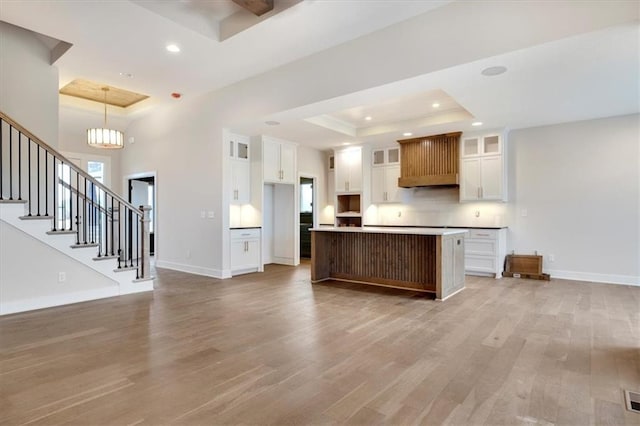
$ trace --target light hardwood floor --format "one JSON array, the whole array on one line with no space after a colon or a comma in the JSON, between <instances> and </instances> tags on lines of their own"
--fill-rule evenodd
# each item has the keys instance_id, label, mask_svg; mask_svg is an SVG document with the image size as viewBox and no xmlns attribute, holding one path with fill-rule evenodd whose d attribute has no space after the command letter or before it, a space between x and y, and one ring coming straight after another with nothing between
<instances>
[{"instance_id":1,"label":"light hardwood floor","mask_svg":"<svg viewBox=\"0 0 640 426\"><path fill-rule=\"evenodd\" d=\"M467 277L467 290L442 303L427 296L407 291L340 283L309 284L309 265L297 267L271 266L262 274L252 274L223 281L160 269L155 293L134 295L14 315L0 318L0 424L152 425L281 424L490 424L573 424L577 425L640 424L640 415L624 410L622 389L640 390L640 288L555 280L551 282Z\"/></svg>"}]
</instances>

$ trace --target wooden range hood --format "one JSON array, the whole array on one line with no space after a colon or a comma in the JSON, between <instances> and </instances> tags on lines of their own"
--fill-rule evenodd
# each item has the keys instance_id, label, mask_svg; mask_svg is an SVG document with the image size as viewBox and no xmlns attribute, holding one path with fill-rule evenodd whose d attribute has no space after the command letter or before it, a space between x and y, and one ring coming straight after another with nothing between
<instances>
[{"instance_id":1,"label":"wooden range hood","mask_svg":"<svg viewBox=\"0 0 640 426\"><path fill-rule=\"evenodd\" d=\"M458 177L459 161L459 143L462 132L451 133L400 140L396 141L400 144L401 158L401 176L398 180L398 186L405 188L432 186L459 185Z\"/></svg>"}]
</instances>

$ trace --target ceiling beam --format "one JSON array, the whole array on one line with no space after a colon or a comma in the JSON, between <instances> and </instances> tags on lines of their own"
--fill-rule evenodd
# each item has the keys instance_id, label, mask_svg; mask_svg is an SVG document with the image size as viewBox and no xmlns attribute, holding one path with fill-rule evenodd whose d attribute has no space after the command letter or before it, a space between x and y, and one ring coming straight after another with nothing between
<instances>
[{"instance_id":1,"label":"ceiling beam","mask_svg":"<svg viewBox=\"0 0 640 426\"><path fill-rule=\"evenodd\" d=\"M274 0L232 0L237 4L241 6L256 15L260 16L274 9Z\"/></svg>"}]
</instances>

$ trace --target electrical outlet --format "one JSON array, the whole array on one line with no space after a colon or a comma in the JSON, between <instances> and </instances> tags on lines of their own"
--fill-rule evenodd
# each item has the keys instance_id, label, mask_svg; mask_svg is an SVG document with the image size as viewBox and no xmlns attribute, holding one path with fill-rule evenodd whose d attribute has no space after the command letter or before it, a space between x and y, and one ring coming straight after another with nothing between
<instances>
[{"instance_id":1,"label":"electrical outlet","mask_svg":"<svg viewBox=\"0 0 640 426\"><path fill-rule=\"evenodd\" d=\"M521 217L527 217L528 215L528 210L526 209L522 209L521 212Z\"/></svg>"},{"instance_id":2,"label":"electrical outlet","mask_svg":"<svg viewBox=\"0 0 640 426\"><path fill-rule=\"evenodd\" d=\"M475 217L480 217L480 211L475 211Z\"/></svg>"},{"instance_id":3,"label":"electrical outlet","mask_svg":"<svg viewBox=\"0 0 640 426\"><path fill-rule=\"evenodd\" d=\"M186 257L188 260L191 256L191 252L192 251L188 250L186 252Z\"/></svg>"},{"instance_id":4,"label":"electrical outlet","mask_svg":"<svg viewBox=\"0 0 640 426\"><path fill-rule=\"evenodd\" d=\"M58 277L58 282L61 283L66 281L66 272L59 272Z\"/></svg>"},{"instance_id":5,"label":"electrical outlet","mask_svg":"<svg viewBox=\"0 0 640 426\"><path fill-rule=\"evenodd\" d=\"M215 216L214 211L208 211L208 218L215 218Z\"/></svg>"},{"instance_id":6,"label":"electrical outlet","mask_svg":"<svg viewBox=\"0 0 640 426\"><path fill-rule=\"evenodd\" d=\"M206 211L202 210L204 211L200 211L200 218L202 219L206 218Z\"/></svg>"},{"instance_id":7,"label":"electrical outlet","mask_svg":"<svg viewBox=\"0 0 640 426\"><path fill-rule=\"evenodd\" d=\"M555 258L554 254L551 254L547 257L549 257L549 261L551 262L555 262Z\"/></svg>"}]
</instances>

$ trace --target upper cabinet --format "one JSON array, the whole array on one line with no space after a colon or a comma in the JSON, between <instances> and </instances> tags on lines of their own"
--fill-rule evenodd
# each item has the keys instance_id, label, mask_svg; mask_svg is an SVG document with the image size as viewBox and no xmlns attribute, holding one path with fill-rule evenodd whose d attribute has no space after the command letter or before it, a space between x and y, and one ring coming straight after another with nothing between
<instances>
[{"instance_id":1,"label":"upper cabinet","mask_svg":"<svg viewBox=\"0 0 640 426\"><path fill-rule=\"evenodd\" d=\"M273 183L295 184L295 175L296 145L266 137L263 137L263 174L264 182Z\"/></svg>"},{"instance_id":2,"label":"upper cabinet","mask_svg":"<svg viewBox=\"0 0 640 426\"><path fill-rule=\"evenodd\" d=\"M244 160L249 161L249 139L244 136L231 134L229 142L229 154L232 159Z\"/></svg>"},{"instance_id":3,"label":"upper cabinet","mask_svg":"<svg viewBox=\"0 0 640 426\"><path fill-rule=\"evenodd\" d=\"M463 137L461 141L461 160L460 201L507 201L505 139L503 134L491 134L468 137Z\"/></svg>"},{"instance_id":4,"label":"upper cabinet","mask_svg":"<svg viewBox=\"0 0 640 426\"><path fill-rule=\"evenodd\" d=\"M363 151L361 147L354 147L335 151L335 186L336 192L362 192L363 171L362 167L363 163L362 161Z\"/></svg>"},{"instance_id":5,"label":"upper cabinet","mask_svg":"<svg viewBox=\"0 0 640 426\"><path fill-rule=\"evenodd\" d=\"M250 164L246 161L233 160L231 163L231 204L249 204L251 199L250 190L251 181L250 178Z\"/></svg>"},{"instance_id":6,"label":"upper cabinet","mask_svg":"<svg viewBox=\"0 0 640 426\"><path fill-rule=\"evenodd\" d=\"M327 201L326 201L328 205L334 205L335 201L334 199L335 195L335 157L333 153L332 153L327 156L327 167L328 165L327 174L327 182L326 186L327 190Z\"/></svg>"},{"instance_id":7,"label":"upper cabinet","mask_svg":"<svg viewBox=\"0 0 640 426\"><path fill-rule=\"evenodd\" d=\"M249 138L243 135L229 134L229 152L231 160L230 166L231 172L231 192L230 196L231 204L246 204L250 202L250 193L251 175L249 151Z\"/></svg>"},{"instance_id":8,"label":"upper cabinet","mask_svg":"<svg viewBox=\"0 0 640 426\"><path fill-rule=\"evenodd\" d=\"M391 165L393 166L381 167L376 167L371 170L371 202L375 204L384 203L396 203L401 201L400 193L401 189L398 186L398 179L400 176L400 165Z\"/></svg>"},{"instance_id":9,"label":"upper cabinet","mask_svg":"<svg viewBox=\"0 0 640 426\"><path fill-rule=\"evenodd\" d=\"M389 147L391 148L374 149L372 152L372 166L376 167L381 166L386 166L391 165L400 164L400 147Z\"/></svg>"},{"instance_id":10,"label":"upper cabinet","mask_svg":"<svg viewBox=\"0 0 640 426\"><path fill-rule=\"evenodd\" d=\"M400 202L400 189L398 186L398 180L401 174L400 163L400 147L389 147L391 148L375 149L372 152L371 189L371 202L375 204L386 203Z\"/></svg>"}]
</instances>

